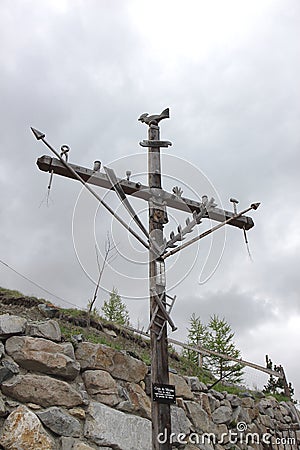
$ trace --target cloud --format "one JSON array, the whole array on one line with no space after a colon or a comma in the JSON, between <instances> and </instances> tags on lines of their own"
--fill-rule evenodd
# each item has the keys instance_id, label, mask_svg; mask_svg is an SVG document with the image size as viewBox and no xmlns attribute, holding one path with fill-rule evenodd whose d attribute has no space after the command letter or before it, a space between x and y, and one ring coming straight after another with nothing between
<instances>
[{"instance_id":1,"label":"cloud","mask_svg":"<svg viewBox=\"0 0 300 450\"><path fill-rule=\"evenodd\" d=\"M91 168L95 159L113 166L120 177L130 168L137 179L146 180L147 155L137 143L147 137L147 128L136 121L141 112L156 113L170 105L172 118L161 125L161 137L173 141L173 146L162 154L163 184L169 191L175 185L183 186L184 195L192 197L203 194L214 195L220 207L230 209L229 197L239 198L241 210L255 200L263 203L253 215L256 226L247 233L254 262L250 264L241 231L231 228L205 240L167 262L169 293L179 295L173 312L183 337L192 311L207 319L212 314L224 315L236 332L236 336L252 358L261 357L259 340L266 340L268 331L273 338L266 341L279 359L284 346L278 347L275 331L283 316L290 323L299 317L299 289L298 285L299 247L297 202L299 189L299 52L299 4L296 0L260 1L193 1L186 5L176 1L152 2L152 8L158 11L154 20L149 14L149 4L138 1L105 3L92 0L88 2L52 1L31 1L19 5L4 0L0 5L1 83L0 187L1 191L0 225L1 237L1 259L58 295L83 308L94 289L92 280L96 273L94 232L100 249L108 230L112 230L120 252L113 268L107 271L100 303L112 286L117 287L127 301L133 321L148 322L146 257L102 209L95 213L95 204L84 199L77 210L76 231L72 230L74 209L82 186L56 175L51 189L49 208L44 201L50 176L37 170L35 158L49 151L32 137L29 125L46 132L47 138L58 150L63 143L71 146L70 161ZM43 292L2 266L0 270L0 284L42 297ZM169 210L170 223L166 228L167 234L188 216ZM292 326L287 331L286 346L296 353L297 332ZM200 274L209 275L220 260L218 270L203 284L199 284ZM290 377L298 378L295 363L289 357ZM108 200L127 218L112 195ZM251 349L251 333L255 333L257 345ZM198 232L208 229L210 223L201 223ZM72 231L77 232L76 243L79 248L74 249ZM137 209L143 209L139 202L133 202ZM148 221L144 210L143 221Z\"/></svg>"}]
</instances>

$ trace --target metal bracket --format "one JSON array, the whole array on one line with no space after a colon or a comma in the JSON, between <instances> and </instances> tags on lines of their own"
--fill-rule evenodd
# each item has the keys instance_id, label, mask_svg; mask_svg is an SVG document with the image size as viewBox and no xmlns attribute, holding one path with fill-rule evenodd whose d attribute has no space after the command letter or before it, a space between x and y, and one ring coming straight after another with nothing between
<instances>
[{"instance_id":1,"label":"metal bracket","mask_svg":"<svg viewBox=\"0 0 300 450\"><path fill-rule=\"evenodd\" d=\"M169 141L151 140L144 140L140 142L139 141L139 145L143 147L153 147L151 148L167 147L172 146L172 143Z\"/></svg>"},{"instance_id":2,"label":"metal bracket","mask_svg":"<svg viewBox=\"0 0 300 450\"><path fill-rule=\"evenodd\" d=\"M121 201L122 202L132 218L147 238L149 239L149 235L148 232L139 218L130 203L122 187L118 181L118 180L113 169L107 167L103 167L109 180L113 188Z\"/></svg>"},{"instance_id":3,"label":"metal bracket","mask_svg":"<svg viewBox=\"0 0 300 450\"><path fill-rule=\"evenodd\" d=\"M180 224L177 229L178 233L176 234L172 231L170 234L170 240L167 242L166 247L173 248L175 247L177 242L185 240L185 235L192 232L194 227L201 223L201 219L209 213L211 209L217 206L215 203L214 198L211 198L206 204L202 203L200 209L200 213L193 212L193 218L191 221L188 217L186 220L186 225L183 229ZM203 198L207 198L204 195Z\"/></svg>"}]
</instances>

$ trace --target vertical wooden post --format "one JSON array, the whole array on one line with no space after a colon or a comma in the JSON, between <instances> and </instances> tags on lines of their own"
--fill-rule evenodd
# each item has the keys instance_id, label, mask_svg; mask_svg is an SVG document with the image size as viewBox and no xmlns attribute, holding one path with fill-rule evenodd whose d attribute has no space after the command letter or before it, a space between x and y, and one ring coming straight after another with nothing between
<instances>
[{"instance_id":1,"label":"vertical wooden post","mask_svg":"<svg viewBox=\"0 0 300 450\"><path fill-rule=\"evenodd\" d=\"M151 369L151 383L169 384L168 354L167 327L165 324L161 337L158 341L158 335L161 330L160 326L154 321L150 330L151 340L151 352L152 356ZM152 413L152 450L171 450L170 436L171 430L171 424L170 405L153 401L153 396L151 405ZM161 180L160 147L148 147L148 179L150 188L158 189L162 189ZM150 298L150 320L154 313L156 306L155 298L152 293L153 288L162 296L162 302L166 304L165 289L157 286L157 269L159 258L150 248L149 255L149 276ZM155 209L155 205L150 200L149 209L149 233L155 240L158 245L163 245L163 225L166 221L166 217L161 209ZM149 140L160 140L159 126L151 124L148 131L148 136ZM162 437L158 440L158 436Z\"/></svg>"}]
</instances>

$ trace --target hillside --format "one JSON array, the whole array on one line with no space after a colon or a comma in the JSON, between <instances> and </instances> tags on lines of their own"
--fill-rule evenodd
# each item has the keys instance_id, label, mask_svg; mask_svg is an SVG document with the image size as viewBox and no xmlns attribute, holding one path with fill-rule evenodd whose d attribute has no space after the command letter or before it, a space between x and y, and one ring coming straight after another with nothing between
<instances>
[{"instance_id":1,"label":"hillside","mask_svg":"<svg viewBox=\"0 0 300 450\"><path fill-rule=\"evenodd\" d=\"M151 361L149 340L142 337L125 328L112 323L97 315L92 315L90 323L90 328L87 328L87 315L86 311L72 308L70 309L61 308L42 298L28 297L17 291L5 289L0 287L0 314L12 314L21 316L33 321L44 320L47 318L54 318L59 323L64 341L74 341L74 336L82 335L82 340L90 342L104 344L118 350L123 350L136 357L149 365ZM202 381L208 383L216 381L209 372L201 370L185 358L181 356L170 346L169 356L171 369L183 375L191 375L199 376Z\"/></svg>"},{"instance_id":2,"label":"hillside","mask_svg":"<svg viewBox=\"0 0 300 450\"><path fill-rule=\"evenodd\" d=\"M59 308L43 299L24 296L18 292L0 289L0 449L9 450L151 450L151 376L149 342L131 331L94 316L88 329L86 313L80 310ZM266 440L274 445L293 438L293 444L289 448L298 448L300 440L300 416L291 402L279 401L273 397L257 392L250 392L239 387L219 384L212 390L209 385L215 380L209 373L192 364L170 347L170 383L175 386L176 402L171 405L172 437L172 448L183 450L227 450L233 448L240 450L248 448L265 449Z\"/></svg>"}]
</instances>

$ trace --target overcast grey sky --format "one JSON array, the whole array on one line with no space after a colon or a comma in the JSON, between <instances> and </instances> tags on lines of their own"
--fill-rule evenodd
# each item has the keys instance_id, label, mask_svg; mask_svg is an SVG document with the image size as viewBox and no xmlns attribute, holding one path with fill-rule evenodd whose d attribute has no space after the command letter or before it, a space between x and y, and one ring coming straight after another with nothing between
<instances>
[{"instance_id":1,"label":"overcast grey sky","mask_svg":"<svg viewBox=\"0 0 300 450\"><path fill-rule=\"evenodd\" d=\"M300 3L296 0L277 0L145 1L88 0L30 1L2 0L0 4L1 80L1 140L0 167L1 204L0 216L1 244L0 259L57 295L82 308L93 294L97 267L94 247L96 243L103 253L106 232L110 232L118 246L118 256L105 274L98 304L99 308L113 286L117 288L128 306L133 324L148 325L147 254L95 201L82 191L78 183L55 175L48 208L45 199L49 175L39 171L35 163L38 156L49 153L41 142L35 140L28 127L33 126L45 132L49 141L58 149L63 143L71 146L70 161L88 167L97 159L114 168L121 178L129 168L134 180L146 182L147 152L137 143L147 137L147 127L136 120L142 112L157 113L169 106L172 118L161 123L161 137L173 141L173 146L162 153L163 183L168 191L175 185L182 186L185 197L198 198L205 194L215 197L219 206L231 210L229 198L233 196L240 200L239 208L243 208L255 201L262 201L261 209L251 214L256 225L248 234L254 263L249 260L241 231L231 226L168 261L167 270L169 292L178 296L173 316L179 329L173 337L184 340L190 315L194 312L206 322L213 313L224 316L236 332L236 341L245 358L263 364L266 352L276 364L282 364L300 396L298 345L300 333L299 270L300 251L298 196L299 192L300 46ZM0 264L0 285L67 305L33 286ZM126 214L113 194L100 189L99 193L126 219ZM188 215L169 210L168 233ZM136 199L133 204L147 224L146 205ZM204 231L211 224L203 222L196 232Z\"/></svg>"}]
</instances>

